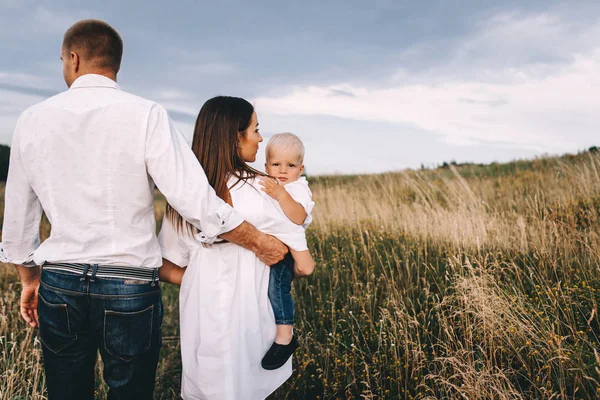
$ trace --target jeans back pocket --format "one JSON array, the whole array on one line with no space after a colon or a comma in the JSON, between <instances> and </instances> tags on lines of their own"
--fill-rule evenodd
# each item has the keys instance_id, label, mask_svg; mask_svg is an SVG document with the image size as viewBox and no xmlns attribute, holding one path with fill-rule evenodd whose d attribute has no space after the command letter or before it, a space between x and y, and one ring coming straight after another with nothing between
<instances>
[{"instance_id":1,"label":"jeans back pocket","mask_svg":"<svg viewBox=\"0 0 600 400\"><path fill-rule=\"evenodd\" d=\"M54 304L47 301L40 292L38 295L39 300L38 305L38 313L40 325L40 337L43 344L52 352L58 353L75 342L77 339L77 335L72 333L69 318L68 305L64 303L58 304Z\"/></svg>"},{"instance_id":2,"label":"jeans back pocket","mask_svg":"<svg viewBox=\"0 0 600 400\"><path fill-rule=\"evenodd\" d=\"M124 312L105 310L104 331L104 345L107 352L116 357L124 361L130 361L145 353L150 349L152 338L154 304L143 310L132 312Z\"/></svg>"}]
</instances>

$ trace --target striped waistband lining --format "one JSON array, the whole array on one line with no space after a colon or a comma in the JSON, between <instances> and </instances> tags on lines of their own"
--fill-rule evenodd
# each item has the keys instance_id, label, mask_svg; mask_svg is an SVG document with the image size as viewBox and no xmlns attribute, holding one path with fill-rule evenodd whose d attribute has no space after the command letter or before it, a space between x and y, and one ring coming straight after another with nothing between
<instances>
[{"instance_id":1,"label":"striped waistband lining","mask_svg":"<svg viewBox=\"0 0 600 400\"><path fill-rule=\"evenodd\" d=\"M94 264L66 263L45 263L42 267L43 269L64 271L91 277L92 280L94 277L105 278L112 278L125 279L142 280L151 282L158 281L158 268L143 268L116 266L109 266Z\"/></svg>"}]
</instances>

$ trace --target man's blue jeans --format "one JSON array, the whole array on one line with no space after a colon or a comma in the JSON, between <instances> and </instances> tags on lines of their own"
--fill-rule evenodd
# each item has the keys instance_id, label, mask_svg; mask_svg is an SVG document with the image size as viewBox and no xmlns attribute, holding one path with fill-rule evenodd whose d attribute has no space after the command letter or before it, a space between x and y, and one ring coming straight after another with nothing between
<instances>
[{"instance_id":1,"label":"man's blue jeans","mask_svg":"<svg viewBox=\"0 0 600 400\"><path fill-rule=\"evenodd\" d=\"M38 310L45 372L50 400L94 399L94 373L98 349L104 364L104 379L109 387L108 399L152 399L159 353L161 345L161 328L163 312L161 293L158 283L117 279L83 277L74 273L43 270L39 292Z\"/></svg>"},{"instance_id":2,"label":"man's blue jeans","mask_svg":"<svg viewBox=\"0 0 600 400\"><path fill-rule=\"evenodd\" d=\"M268 296L274 312L275 321L277 325L293 325L294 319L294 303L290 292L292 282L294 278L294 260L289 252L282 261L270 267L270 276L268 292Z\"/></svg>"}]
</instances>

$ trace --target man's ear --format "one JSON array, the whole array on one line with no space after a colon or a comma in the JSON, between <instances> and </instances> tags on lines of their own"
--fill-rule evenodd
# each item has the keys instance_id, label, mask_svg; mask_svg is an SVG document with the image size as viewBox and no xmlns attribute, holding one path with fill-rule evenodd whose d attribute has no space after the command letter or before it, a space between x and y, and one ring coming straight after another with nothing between
<instances>
[{"instance_id":1,"label":"man's ear","mask_svg":"<svg viewBox=\"0 0 600 400\"><path fill-rule=\"evenodd\" d=\"M72 69L75 73L79 72L80 66L80 59L78 53L74 52L70 52L69 55L70 60Z\"/></svg>"}]
</instances>

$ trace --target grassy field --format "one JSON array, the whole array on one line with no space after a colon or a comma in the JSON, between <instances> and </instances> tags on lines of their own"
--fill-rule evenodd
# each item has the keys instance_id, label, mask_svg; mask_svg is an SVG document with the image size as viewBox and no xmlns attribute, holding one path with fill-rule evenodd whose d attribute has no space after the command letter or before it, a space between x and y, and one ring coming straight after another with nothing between
<instances>
[{"instance_id":1,"label":"grassy field","mask_svg":"<svg viewBox=\"0 0 600 400\"><path fill-rule=\"evenodd\" d=\"M600 329L597 306L600 299L600 155L588 152L578 155L484 166L464 165L437 169L366 176L321 177L311 181L317 207L308 238L319 267L312 277L296 282L297 328L302 346L294 360L294 376L272 396L277 399L433 399L437 398L492 399L588 399L600 396ZM27 327L18 314L19 283L12 268L0 268L0 399L44 398L44 381L37 333ZM156 398L177 398L181 369L178 340L177 288L164 284L165 319L163 332L165 342L158 374ZM156 201L157 219L164 213L164 198ZM99 398L106 391L98 382ZM43 224L42 235L48 235L49 227Z\"/></svg>"}]
</instances>

